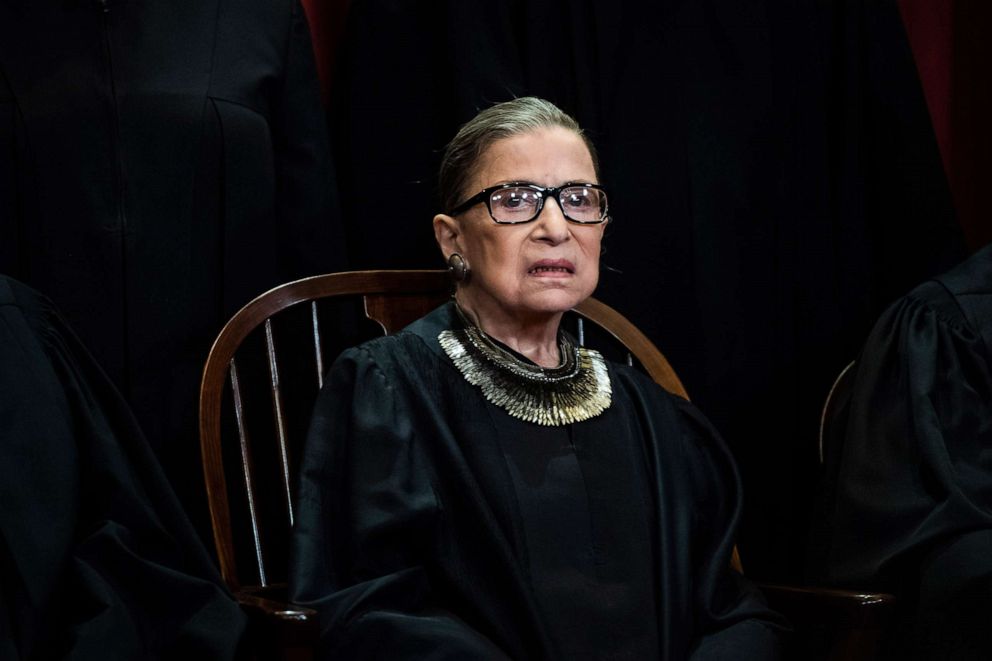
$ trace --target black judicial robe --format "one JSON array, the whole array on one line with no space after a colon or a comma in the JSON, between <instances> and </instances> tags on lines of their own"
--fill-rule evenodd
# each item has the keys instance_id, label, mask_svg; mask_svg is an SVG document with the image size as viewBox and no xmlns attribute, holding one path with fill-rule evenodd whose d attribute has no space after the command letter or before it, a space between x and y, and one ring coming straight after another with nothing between
<instances>
[{"instance_id":1,"label":"black judicial robe","mask_svg":"<svg viewBox=\"0 0 992 661\"><path fill-rule=\"evenodd\" d=\"M199 463L195 420L197 387L210 344L231 313L260 292L293 278L340 268L339 243L331 235L334 212L329 152L306 20L296 0L0 0L0 270L49 295L124 395L179 488Z\"/></svg>"},{"instance_id":2,"label":"black judicial robe","mask_svg":"<svg viewBox=\"0 0 992 661\"><path fill-rule=\"evenodd\" d=\"M292 598L321 612L322 650L328 659L487 659L646 658L642 656L607 656L591 634L591 648L566 656L547 615L556 604L538 603L535 549L505 449L523 427L467 383L438 345L437 333L457 323L449 303L399 333L348 351L338 359L318 400L302 463L290 577ZM781 622L743 578L728 568L741 499L734 463L716 433L690 404L672 397L634 369L610 365L613 401L608 411L569 429L588 486L597 486L620 460L603 441L634 444L645 469L642 483L634 470L609 479L645 485L648 520L637 523L651 538L639 543L636 534L594 535L589 550L604 573L623 556L619 547L641 543L648 554L644 610L629 615L655 619L654 659L776 659ZM596 627L596 609L607 607L611 592L604 589L581 602L557 605L587 615L573 625ZM612 513L596 509L605 491L589 488L588 499L576 498L573 506L596 525ZM602 630L603 640L615 632Z\"/></svg>"},{"instance_id":3,"label":"black judicial robe","mask_svg":"<svg viewBox=\"0 0 992 661\"><path fill-rule=\"evenodd\" d=\"M901 623L891 641L891 658L992 659L992 642L987 629L992 620L992 244L950 272L919 286L884 312L867 341L859 359L842 448L838 449L829 484L825 576L835 583L894 591L901 599Z\"/></svg>"},{"instance_id":4,"label":"black judicial robe","mask_svg":"<svg viewBox=\"0 0 992 661\"><path fill-rule=\"evenodd\" d=\"M47 299L17 282L0 275L0 659L232 659L244 629L243 615L224 587L123 400Z\"/></svg>"}]
</instances>

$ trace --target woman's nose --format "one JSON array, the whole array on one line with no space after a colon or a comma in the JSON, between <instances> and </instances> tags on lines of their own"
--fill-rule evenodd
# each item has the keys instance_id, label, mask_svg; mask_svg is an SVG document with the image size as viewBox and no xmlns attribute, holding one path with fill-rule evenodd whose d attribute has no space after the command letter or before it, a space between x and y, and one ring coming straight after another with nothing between
<instances>
[{"instance_id":1,"label":"woman's nose","mask_svg":"<svg viewBox=\"0 0 992 661\"><path fill-rule=\"evenodd\" d=\"M570 230L569 223L565 217L557 199L552 198L547 200L535 222L536 226L535 238L556 244L570 239Z\"/></svg>"}]
</instances>

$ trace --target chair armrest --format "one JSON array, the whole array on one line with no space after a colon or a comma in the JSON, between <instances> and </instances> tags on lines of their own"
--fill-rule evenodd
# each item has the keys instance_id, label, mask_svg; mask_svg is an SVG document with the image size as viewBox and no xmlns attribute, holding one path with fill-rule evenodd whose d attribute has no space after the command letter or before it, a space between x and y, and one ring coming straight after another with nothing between
<instances>
[{"instance_id":1,"label":"chair armrest","mask_svg":"<svg viewBox=\"0 0 992 661\"><path fill-rule=\"evenodd\" d=\"M876 658L880 643L889 624L893 620L896 598L889 594L852 591L836 589L800 587L758 583L771 608L783 614L794 626L794 633L790 642L790 658L820 661L869 661Z\"/></svg>"},{"instance_id":2,"label":"chair armrest","mask_svg":"<svg viewBox=\"0 0 992 661\"><path fill-rule=\"evenodd\" d=\"M825 624L837 628L882 628L891 620L896 599L892 594L865 592L815 587L800 587L758 583L771 608L783 614L798 627L811 624L821 626Z\"/></svg>"},{"instance_id":3,"label":"chair armrest","mask_svg":"<svg viewBox=\"0 0 992 661\"><path fill-rule=\"evenodd\" d=\"M319 638L319 625L316 611L290 603L287 598L285 585L274 585L263 587L245 587L234 593L235 598L248 617L249 635L260 652L256 658L291 659L311 659Z\"/></svg>"}]
</instances>

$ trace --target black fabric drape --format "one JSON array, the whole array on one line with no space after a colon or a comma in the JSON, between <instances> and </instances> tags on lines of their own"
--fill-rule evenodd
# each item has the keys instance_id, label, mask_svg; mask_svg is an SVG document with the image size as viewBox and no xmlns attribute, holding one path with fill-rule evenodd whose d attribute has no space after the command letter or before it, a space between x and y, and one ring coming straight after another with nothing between
<instances>
[{"instance_id":1,"label":"black fabric drape","mask_svg":"<svg viewBox=\"0 0 992 661\"><path fill-rule=\"evenodd\" d=\"M206 529L196 425L198 379L210 345L226 318L254 296L286 279L341 268L342 244L337 239L330 158L306 21L296 0L233 2L226 0L155 2L144 0L69 1L0 0L0 270L51 296L128 400L181 495L202 529Z\"/></svg>"},{"instance_id":2,"label":"black fabric drape","mask_svg":"<svg viewBox=\"0 0 992 661\"><path fill-rule=\"evenodd\" d=\"M208 555L181 508L125 402L46 299L13 280L0 276L0 659L233 659L244 628L244 617L235 601L222 585Z\"/></svg>"},{"instance_id":3,"label":"black fabric drape","mask_svg":"<svg viewBox=\"0 0 992 661\"><path fill-rule=\"evenodd\" d=\"M519 94L543 95L576 116L599 146L616 224L608 228L599 296L631 317L668 355L693 397L727 437L743 471L746 496L743 554L750 571L777 579L797 574L807 498L816 473L815 444L819 408L836 372L854 355L871 322L886 303L958 259L960 242L919 83L894 1L813 3L726 0L668 1L395 2L360 0L352 4L335 77L332 124L350 254L357 267L422 267L440 264L428 224L436 208L434 174L445 143L478 109Z\"/></svg>"},{"instance_id":4,"label":"black fabric drape","mask_svg":"<svg viewBox=\"0 0 992 661\"><path fill-rule=\"evenodd\" d=\"M822 527L813 534L811 568L820 578L842 586L879 589L896 593L901 616L887 646L889 659L988 659L992 653L987 631L992 612L992 244L954 270L916 288L882 314L859 358L849 405L840 411L822 492Z\"/></svg>"}]
</instances>

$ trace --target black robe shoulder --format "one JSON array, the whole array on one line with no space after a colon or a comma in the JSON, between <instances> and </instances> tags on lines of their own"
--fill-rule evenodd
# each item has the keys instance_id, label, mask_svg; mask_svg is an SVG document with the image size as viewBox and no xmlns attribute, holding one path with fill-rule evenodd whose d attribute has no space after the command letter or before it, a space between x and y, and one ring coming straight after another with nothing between
<instances>
[{"instance_id":1,"label":"black robe shoulder","mask_svg":"<svg viewBox=\"0 0 992 661\"><path fill-rule=\"evenodd\" d=\"M828 477L823 574L834 583L888 590L901 597L907 644L897 653L922 658L990 658L992 651L984 632L992 618L992 249L990 245L950 272L919 286L884 312L869 337L859 359L841 447L834 449Z\"/></svg>"},{"instance_id":2,"label":"black robe shoulder","mask_svg":"<svg viewBox=\"0 0 992 661\"><path fill-rule=\"evenodd\" d=\"M223 586L207 554L178 503L125 403L46 298L17 282L0 275L0 659L233 659L244 628L243 613Z\"/></svg>"}]
</instances>

